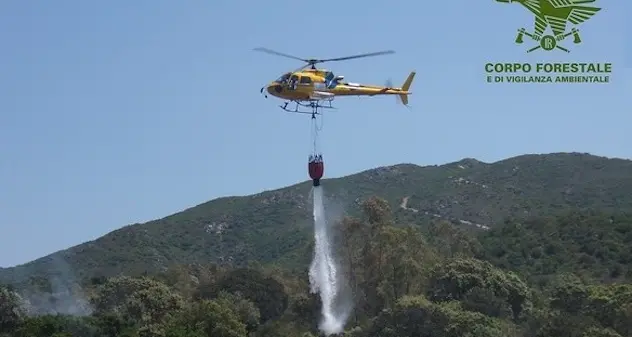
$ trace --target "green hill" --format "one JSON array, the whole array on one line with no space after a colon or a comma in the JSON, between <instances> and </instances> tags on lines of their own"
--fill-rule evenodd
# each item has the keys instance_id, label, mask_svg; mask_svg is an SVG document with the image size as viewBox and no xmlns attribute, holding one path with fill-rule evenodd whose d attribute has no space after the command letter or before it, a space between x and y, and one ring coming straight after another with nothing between
<instances>
[{"instance_id":1,"label":"green hill","mask_svg":"<svg viewBox=\"0 0 632 337\"><path fill-rule=\"evenodd\" d=\"M454 163L423 167L407 164L372 169L342 178L324 180L323 185L332 211L343 211L352 215L358 214L360 202L375 194L389 202L399 223L413 223L425 227L436 219L444 219L467 228L483 231L501 224L507 219L521 219L552 215L571 209L589 209L607 211L632 210L632 160L612 159L577 153L557 153L541 155L524 155L489 164L468 158ZM174 264L189 263L230 262L238 266L250 260L266 263L276 262L291 267L304 268L311 256L312 227L309 194L310 182L244 197L230 197L213 200L158 220L127 226L99 238L16 267L0 269L0 283L16 284L71 272L78 280L103 276L108 277L122 273L134 275L159 272ZM511 264L498 252L499 263Z\"/></svg>"}]
</instances>

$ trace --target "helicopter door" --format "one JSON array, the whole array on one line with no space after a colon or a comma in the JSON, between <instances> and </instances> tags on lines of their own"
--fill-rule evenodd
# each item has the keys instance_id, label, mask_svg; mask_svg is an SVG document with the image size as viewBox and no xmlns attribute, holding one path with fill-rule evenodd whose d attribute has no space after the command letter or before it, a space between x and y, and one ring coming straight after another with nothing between
<instances>
[{"instance_id":1,"label":"helicopter door","mask_svg":"<svg viewBox=\"0 0 632 337\"><path fill-rule=\"evenodd\" d=\"M308 76L302 76L300 79L300 85L303 86L310 86L312 83L311 78Z\"/></svg>"},{"instance_id":2,"label":"helicopter door","mask_svg":"<svg viewBox=\"0 0 632 337\"><path fill-rule=\"evenodd\" d=\"M289 89L291 90L295 90L297 86L299 79L300 78L296 75L292 75L290 78L289 83Z\"/></svg>"}]
</instances>

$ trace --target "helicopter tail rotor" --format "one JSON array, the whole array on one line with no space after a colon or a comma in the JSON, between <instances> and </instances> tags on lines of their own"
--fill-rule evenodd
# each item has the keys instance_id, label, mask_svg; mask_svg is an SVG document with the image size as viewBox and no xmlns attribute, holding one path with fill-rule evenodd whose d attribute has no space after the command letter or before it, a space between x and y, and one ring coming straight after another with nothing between
<instances>
[{"instance_id":1,"label":"helicopter tail rotor","mask_svg":"<svg viewBox=\"0 0 632 337\"><path fill-rule=\"evenodd\" d=\"M393 83L391 78L390 78L385 81L385 85L386 89L396 89L393 87ZM403 104L402 100L399 94L395 98L396 102L399 104Z\"/></svg>"},{"instance_id":2,"label":"helicopter tail rotor","mask_svg":"<svg viewBox=\"0 0 632 337\"><path fill-rule=\"evenodd\" d=\"M386 81L385 85L387 89L397 89L408 92L411 86L416 73L414 71L409 74L409 75L405 81L401 88L394 88L392 82L390 78ZM398 94L397 96L396 94L396 99L397 103L408 107L408 94Z\"/></svg>"},{"instance_id":3,"label":"helicopter tail rotor","mask_svg":"<svg viewBox=\"0 0 632 337\"><path fill-rule=\"evenodd\" d=\"M407 97L406 95L393 95L395 96L394 98L397 104L407 106L408 102ZM391 80L390 78L385 82L386 88L391 89L398 89L393 86L392 78Z\"/></svg>"}]
</instances>

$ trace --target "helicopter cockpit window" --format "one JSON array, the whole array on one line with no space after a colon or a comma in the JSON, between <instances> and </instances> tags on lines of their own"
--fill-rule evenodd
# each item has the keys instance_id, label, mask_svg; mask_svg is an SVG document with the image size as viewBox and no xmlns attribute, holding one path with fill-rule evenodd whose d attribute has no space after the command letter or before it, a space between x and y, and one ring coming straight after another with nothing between
<instances>
[{"instance_id":1,"label":"helicopter cockpit window","mask_svg":"<svg viewBox=\"0 0 632 337\"><path fill-rule=\"evenodd\" d=\"M276 80L276 82L282 83L287 81L289 78L291 74L292 73L287 73L283 75Z\"/></svg>"},{"instance_id":2,"label":"helicopter cockpit window","mask_svg":"<svg viewBox=\"0 0 632 337\"><path fill-rule=\"evenodd\" d=\"M302 76L300 80L300 83L303 84L311 84L311 82L312 82L310 77L308 76Z\"/></svg>"}]
</instances>

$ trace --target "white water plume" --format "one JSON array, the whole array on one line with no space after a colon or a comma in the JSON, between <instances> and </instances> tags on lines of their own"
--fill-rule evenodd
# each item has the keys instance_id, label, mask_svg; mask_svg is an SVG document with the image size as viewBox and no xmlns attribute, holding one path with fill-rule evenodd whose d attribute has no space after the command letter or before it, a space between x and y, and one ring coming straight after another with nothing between
<instances>
[{"instance_id":1,"label":"white water plume","mask_svg":"<svg viewBox=\"0 0 632 337\"><path fill-rule=\"evenodd\" d=\"M320 330L327 335L337 334L342 332L350 311L349 305L343 305L342 309L337 303L341 294L341 280L333 253L332 240L325 215L324 200L322 188L319 186L313 188L313 210L315 237L315 249L313 259L309 272L309 278L312 293L319 293L322 305L321 313L322 317L319 326Z\"/></svg>"}]
</instances>

